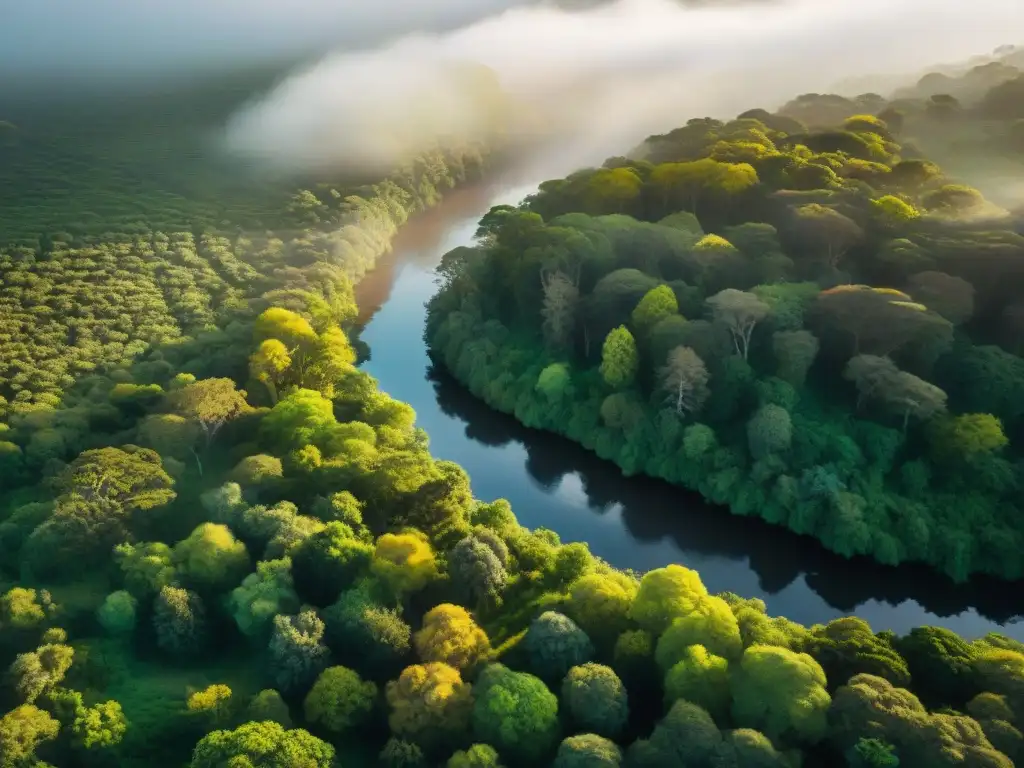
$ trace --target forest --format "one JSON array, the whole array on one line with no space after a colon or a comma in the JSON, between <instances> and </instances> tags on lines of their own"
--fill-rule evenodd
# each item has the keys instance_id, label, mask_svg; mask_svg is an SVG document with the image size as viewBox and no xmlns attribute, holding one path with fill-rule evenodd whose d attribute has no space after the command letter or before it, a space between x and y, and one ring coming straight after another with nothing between
<instances>
[{"instance_id":1,"label":"forest","mask_svg":"<svg viewBox=\"0 0 1024 768\"><path fill-rule=\"evenodd\" d=\"M1024 171L1024 80L1019 49L955 76L931 73L893 97L805 94L773 113L754 108L727 122L704 117L646 141L629 154L543 185L521 205L495 207L481 221L475 245L445 255L425 334L436 358L478 397L530 427L556 431L617 464L626 475L644 473L694 490L737 515L754 515L816 539L844 557L869 556L884 564L926 562L958 582L980 572L1013 581L1024 575L1021 493L1024 467L1024 208L1000 186L990 200L981 190L991 169L1001 166L1007 178ZM943 171L945 160L975 175L968 178Z\"/></svg>"},{"instance_id":2,"label":"forest","mask_svg":"<svg viewBox=\"0 0 1024 768\"><path fill-rule=\"evenodd\" d=\"M5 186L0 229L0 768L498 768L802 768L1008 768L1024 760L1024 644L995 633L971 641L938 627L878 633L856 616L807 627L768 613L763 601L709 592L695 570L676 564L642 573L620 571L550 530L522 527L506 500L477 500L461 467L435 457L411 407L386 395L362 369L353 288L406 220L486 169L484 147L430 154L376 182L339 180L271 190L280 207L206 186L166 210L172 180L86 143L53 151L59 139L10 120L0 156L53 174L25 173L24 196ZM915 154L904 136L936 123L926 137L938 148L974 137L976 152L1012 152L1019 125L1003 114L1010 78L975 104L965 96L884 105L805 96L775 114L759 111L729 123L702 119L645 143L645 159L624 158L546 185L521 208L496 207L481 221L478 246L446 255L427 331L438 356L477 394L530 425L560 430L623 466L693 486L739 513L758 514L885 560L923 559L961 576L980 569L1013 576L1019 543L1012 504L1024 387L1013 342L1023 240L1011 216ZM805 128L850 109L841 129Z\"/></svg>"}]
</instances>

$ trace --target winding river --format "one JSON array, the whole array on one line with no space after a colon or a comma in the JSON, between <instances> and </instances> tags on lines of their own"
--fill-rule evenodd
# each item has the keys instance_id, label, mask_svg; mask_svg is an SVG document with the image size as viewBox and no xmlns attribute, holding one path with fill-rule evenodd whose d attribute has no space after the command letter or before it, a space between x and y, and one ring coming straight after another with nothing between
<instances>
[{"instance_id":1,"label":"winding river","mask_svg":"<svg viewBox=\"0 0 1024 768\"><path fill-rule=\"evenodd\" d=\"M677 562L698 570L708 589L764 599L770 613L811 625L855 612L876 630L889 629L901 633L922 624L942 625L970 639L995 630L1024 641L1024 621L1018 613L1020 585L981 580L960 586L920 566L885 567L865 559L846 560L823 549L815 540L705 504L699 496L650 478L625 478L616 466L559 437L526 428L508 416L491 410L430 363L422 336L426 302L436 290L433 271L445 251L471 242L479 218L493 204L517 202L536 184L466 189L450 196L441 206L410 223L396 241L394 251L357 287L364 326L362 337L372 351L363 367L378 379L383 390L415 407L419 424L428 432L433 455L458 462L468 471L478 499L507 498L523 525L553 529L565 541L586 541L593 552L617 567L642 571Z\"/></svg>"}]
</instances>

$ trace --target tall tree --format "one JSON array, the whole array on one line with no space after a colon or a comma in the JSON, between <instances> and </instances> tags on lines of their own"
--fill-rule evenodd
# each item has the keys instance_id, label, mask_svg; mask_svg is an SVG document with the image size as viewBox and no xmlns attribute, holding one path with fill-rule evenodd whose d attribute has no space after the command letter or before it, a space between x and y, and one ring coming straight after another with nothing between
<instances>
[{"instance_id":1,"label":"tall tree","mask_svg":"<svg viewBox=\"0 0 1024 768\"><path fill-rule=\"evenodd\" d=\"M726 289L707 299L714 322L727 330L731 336L736 354L740 355L745 361L748 357L750 342L754 329L759 322L769 315L771 309L754 294L734 289Z\"/></svg>"},{"instance_id":2,"label":"tall tree","mask_svg":"<svg viewBox=\"0 0 1024 768\"><path fill-rule=\"evenodd\" d=\"M666 395L666 399L680 416L698 412L710 394L708 383L710 376L703 361L692 348L680 346L670 352L666 363L659 371L659 380Z\"/></svg>"}]
</instances>

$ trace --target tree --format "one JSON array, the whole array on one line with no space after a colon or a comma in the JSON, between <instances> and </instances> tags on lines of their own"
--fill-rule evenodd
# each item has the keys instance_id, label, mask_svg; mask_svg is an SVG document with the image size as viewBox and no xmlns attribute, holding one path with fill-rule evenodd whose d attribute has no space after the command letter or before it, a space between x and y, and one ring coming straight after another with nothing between
<instances>
[{"instance_id":1,"label":"tree","mask_svg":"<svg viewBox=\"0 0 1024 768\"><path fill-rule=\"evenodd\" d=\"M344 523L332 521L321 530L308 537L292 552L292 574L297 591L301 596L317 605L326 605L332 602L344 588L351 584L369 567L374 551L372 545L357 538L352 529Z\"/></svg>"},{"instance_id":2,"label":"tree","mask_svg":"<svg viewBox=\"0 0 1024 768\"><path fill-rule=\"evenodd\" d=\"M631 316L632 325L639 335L644 336L661 320L674 315L678 313L679 309L675 294L668 285L660 285L647 292L634 309Z\"/></svg>"},{"instance_id":3,"label":"tree","mask_svg":"<svg viewBox=\"0 0 1024 768\"><path fill-rule=\"evenodd\" d=\"M56 738L60 729L60 723L47 712L30 704L22 704L4 715L0 719L0 768L20 768L24 766L43 765L35 759L35 752L43 744Z\"/></svg>"},{"instance_id":4,"label":"tree","mask_svg":"<svg viewBox=\"0 0 1024 768\"><path fill-rule=\"evenodd\" d=\"M857 742L845 755L848 765L852 768L898 768L900 760L894 753L894 749L892 745L878 739L862 737Z\"/></svg>"},{"instance_id":5,"label":"tree","mask_svg":"<svg viewBox=\"0 0 1024 768\"><path fill-rule=\"evenodd\" d=\"M678 415L693 414L699 412L710 393L707 386L710 376L702 359L689 347L678 346L670 352L666 363L659 371L660 386L666 393L666 401L672 405Z\"/></svg>"},{"instance_id":6,"label":"tree","mask_svg":"<svg viewBox=\"0 0 1024 768\"><path fill-rule=\"evenodd\" d=\"M638 589L637 580L617 571L610 571L606 573L588 573L573 582L569 589L569 599L565 608L568 615L592 638L598 641L614 639L627 628L629 610Z\"/></svg>"},{"instance_id":7,"label":"tree","mask_svg":"<svg viewBox=\"0 0 1024 768\"><path fill-rule=\"evenodd\" d=\"M378 539L371 564L371 571L397 595L401 596L418 591L439 575L435 555L427 537L417 530L410 533L398 534L384 534Z\"/></svg>"},{"instance_id":8,"label":"tree","mask_svg":"<svg viewBox=\"0 0 1024 768\"><path fill-rule=\"evenodd\" d=\"M502 768L497 751L488 744L474 744L466 750L461 750L453 754L446 764L446 768Z\"/></svg>"},{"instance_id":9,"label":"tree","mask_svg":"<svg viewBox=\"0 0 1024 768\"><path fill-rule=\"evenodd\" d=\"M780 378L798 388L803 386L807 375L819 351L819 341L810 331L802 330L778 331L772 334L773 349L777 363L776 375Z\"/></svg>"},{"instance_id":10,"label":"tree","mask_svg":"<svg viewBox=\"0 0 1024 768\"><path fill-rule=\"evenodd\" d=\"M508 573L503 564L499 553L495 553L494 542L504 545L496 536L487 537L471 534L458 542L449 555L448 562L448 569L456 588L471 602L480 606L493 601L500 595L508 580ZM507 561L507 548L504 555Z\"/></svg>"},{"instance_id":11,"label":"tree","mask_svg":"<svg viewBox=\"0 0 1024 768\"><path fill-rule=\"evenodd\" d=\"M758 176L752 165L745 163L724 163L708 158L689 162L659 164L651 173L649 183L654 193L660 197L662 211L675 211L682 208L695 214L708 203L727 202L758 184Z\"/></svg>"},{"instance_id":12,"label":"tree","mask_svg":"<svg viewBox=\"0 0 1024 768\"><path fill-rule=\"evenodd\" d=\"M824 737L831 698L826 690L826 676L820 665L809 655L775 647L754 645L746 649L739 664L733 671L731 681L733 718L740 726L757 728L773 739L787 739L812 744Z\"/></svg>"},{"instance_id":13,"label":"tree","mask_svg":"<svg viewBox=\"0 0 1024 768\"><path fill-rule=\"evenodd\" d=\"M490 643L486 634L474 621L468 612L460 606L445 603L436 606L425 614L421 630L414 635L414 646L421 659L426 662L432 661L445 663L460 670L469 669L490 652Z\"/></svg>"},{"instance_id":14,"label":"tree","mask_svg":"<svg viewBox=\"0 0 1024 768\"><path fill-rule=\"evenodd\" d=\"M983 205L985 201L981 192L969 186L949 184L930 192L923 196L922 203L926 210L953 216L969 213Z\"/></svg>"},{"instance_id":15,"label":"tree","mask_svg":"<svg viewBox=\"0 0 1024 768\"><path fill-rule=\"evenodd\" d=\"M551 768L619 768L622 764L622 751L613 741L594 734L584 734L569 737L562 741Z\"/></svg>"},{"instance_id":16,"label":"tree","mask_svg":"<svg viewBox=\"0 0 1024 768\"><path fill-rule=\"evenodd\" d=\"M729 664L727 660L711 653L702 645L697 644L684 647L675 664L668 669L664 683L666 705L670 705L678 700L686 700L703 708L717 720L725 719L729 711L730 701L729 676Z\"/></svg>"},{"instance_id":17,"label":"tree","mask_svg":"<svg viewBox=\"0 0 1024 768\"><path fill-rule=\"evenodd\" d=\"M792 438L792 424L789 412L776 404L766 404L761 407L747 423L748 447L755 460L762 460L785 451L789 449Z\"/></svg>"},{"instance_id":18,"label":"tree","mask_svg":"<svg viewBox=\"0 0 1024 768\"><path fill-rule=\"evenodd\" d=\"M866 621L854 616L849 616L833 620L824 625L813 626L804 646L805 650L820 663L828 678L834 682L846 681L856 674L863 673L878 675L898 685L907 685L910 681L910 674L906 662L883 636L874 634Z\"/></svg>"},{"instance_id":19,"label":"tree","mask_svg":"<svg viewBox=\"0 0 1024 768\"><path fill-rule=\"evenodd\" d=\"M138 601L127 590L118 590L107 595L97 612L97 619L106 631L114 636L130 636L134 631L136 626Z\"/></svg>"},{"instance_id":20,"label":"tree","mask_svg":"<svg viewBox=\"0 0 1024 768\"><path fill-rule=\"evenodd\" d=\"M250 566L250 561L244 544L236 540L227 526L211 523L202 523L189 536L173 547L173 560L178 573L188 585L202 591L216 592L239 582Z\"/></svg>"},{"instance_id":21,"label":"tree","mask_svg":"<svg viewBox=\"0 0 1024 768\"><path fill-rule=\"evenodd\" d=\"M182 657L197 654L207 642L207 625L205 608L199 596L193 592L177 587L165 586L160 589L154 604L153 621L158 647L170 654Z\"/></svg>"},{"instance_id":22,"label":"tree","mask_svg":"<svg viewBox=\"0 0 1024 768\"><path fill-rule=\"evenodd\" d=\"M628 755L628 764L640 768L657 768L667 766L711 765L714 756L721 748L722 736L708 712L691 702L680 700L674 703L667 714L655 727L649 739L640 739L631 746Z\"/></svg>"},{"instance_id":23,"label":"tree","mask_svg":"<svg viewBox=\"0 0 1024 768\"><path fill-rule=\"evenodd\" d=\"M876 399L903 417L904 431L911 416L923 421L944 412L946 407L946 394L939 388L911 374L899 370L889 358L870 355L858 355L850 360L844 370L844 377L854 382L859 392L859 403L869 399Z\"/></svg>"},{"instance_id":24,"label":"tree","mask_svg":"<svg viewBox=\"0 0 1024 768\"><path fill-rule=\"evenodd\" d=\"M864 232L856 223L846 216L831 208L816 203L812 203L796 209L793 222L793 230L806 250L812 251L812 260L822 261L831 269L835 271L846 252L864 238Z\"/></svg>"},{"instance_id":25,"label":"tree","mask_svg":"<svg viewBox=\"0 0 1024 768\"><path fill-rule=\"evenodd\" d=\"M736 354L747 360L751 337L757 324L771 313L769 306L757 298L754 294L729 288L719 292L707 300L714 322L727 330L731 336Z\"/></svg>"},{"instance_id":26,"label":"tree","mask_svg":"<svg viewBox=\"0 0 1024 768\"><path fill-rule=\"evenodd\" d=\"M923 699L939 704L959 704L970 698L976 691L977 682L975 678L973 663L978 651L974 646L955 633L943 627L924 626L912 629L908 634L895 640L895 648L905 660L916 690Z\"/></svg>"},{"instance_id":27,"label":"tree","mask_svg":"<svg viewBox=\"0 0 1024 768\"><path fill-rule=\"evenodd\" d=\"M350 669L340 666L334 666L326 669L321 673L304 700L304 711L308 721L319 724L332 733L339 734L362 725L367 719L373 707L377 694L377 686L372 682L362 680L357 673Z\"/></svg>"},{"instance_id":28,"label":"tree","mask_svg":"<svg viewBox=\"0 0 1024 768\"><path fill-rule=\"evenodd\" d=\"M138 428L138 440L144 445L156 451L162 456L180 459L187 457L195 443L200 429L196 423L176 414L150 414L141 421Z\"/></svg>"},{"instance_id":29,"label":"tree","mask_svg":"<svg viewBox=\"0 0 1024 768\"><path fill-rule=\"evenodd\" d=\"M49 593L45 590L38 591L34 589L21 587L12 587L0 597L0 631L26 631L38 629L55 613L56 608L53 604Z\"/></svg>"},{"instance_id":30,"label":"tree","mask_svg":"<svg viewBox=\"0 0 1024 768\"><path fill-rule=\"evenodd\" d=\"M170 503L177 496L172 489L174 481L162 468L160 456L151 450L128 445L123 448L102 448L84 451L68 467L61 479L61 487L67 494L79 497L87 502L108 502L128 513L152 509Z\"/></svg>"},{"instance_id":31,"label":"tree","mask_svg":"<svg viewBox=\"0 0 1024 768\"><path fill-rule=\"evenodd\" d=\"M926 306L955 325L960 325L968 320L973 314L975 289L971 283L961 278L935 271L923 271L910 276L908 289L914 300Z\"/></svg>"},{"instance_id":32,"label":"tree","mask_svg":"<svg viewBox=\"0 0 1024 768\"><path fill-rule=\"evenodd\" d=\"M202 738L194 749L190 768L221 768L225 766L258 766L262 768L334 768L335 748L301 729L286 730L276 722L264 721L243 724L233 731L223 730L213 731Z\"/></svg>"},{"instance_id":33,"label":"tree","mask_svg":"<svg viewBox=\"0 0 1024 768\"><path fill-rule=\"evenodd\" d=\"M196 381L172 392L170 399L174 410L180 415L197 423L205 436L205 445L208 450L219 431L224 425L244 412L248 407L245 398L245 392L237 390L234 382L227 378L212 378ZM197 466L202 474L202 466L196 453Z\"/></svg>"},{"instance_id":34,"label":"tree","mask_svg":"<svg viewBox=\"0 0 1024 768\"><path fill-rule=\"evenodd\" d=\"M233 693L229 686L222 684L214 684L200 691L196 691L189 696L186 703L187 708L190 713L202 716L208 729L216 728L227 724L233 713L232 697Z\"/></svg>"},{"instance_id":35,"label":"tree","mask_svg":"<svg viewBox=\"0 0 1024 768\"><path fill-rule=\"evenodd\" d=\"M967 459L981 455L997 452L1008 444L1008 439L1004 433L1001 420L990 414L966 414L934 420L930 436L934 453L938 458Z\"/></svg>"},{"instance_id":36,"label":"tree","mask_svg":"<svg viewBox=\"0 0 1024 768\"><path fill-rule=\"evenodd\" d=\"M287 729L291 727L292 721L288 706L278 692L273 689L265 689L256 694L251 701L246 711L246 715L249 720L259 722L272 721Z\"/></svg>"},{"instance_id":37,"label":"tree","mask_svg":"<svg viewBox=\"0 0 1024 768\"><path fill-rule=\"evenodd\" d=\"M546 340L554 348L567 348L571 343L576 323L576 314L579 302L579 291L577 285L562 272L557 270L552 273L542 273L543 301L541 312L542 318L542 326Z\"/></svg>"},{"instance_id":38,"label":"tree","mask_svg":"<svg viewBox=\"0 0 1024 768\"><path fill-rule=\"evenodd\" d=\"M171 585L177 576L172 559L173 553L169 546L161 542L132 544L127 543L116 546L114 557L118 563L124 578L124 585L128 591L138 598L151 596L159 592L163 587Z\"/></svg>"},{"instance_id":39,"label":"tree","mask_svg":"<svg viewBox=\"0 0 1024 768\"><path fill-rule=\"evenodd\" d=\"M562 683L561 700L573 721L580 729L610 738L616 738L625 726L629 715L629 709L625 687L620 679L610 667L591 662L570 668Z\"/></svg>"},{"instance_id":40,"label":"tree","mask_svg":"<svg viewBox=\"0 0 1024 768\"><path fill-rule=\"evenodd\" d=\"M323 643L324 625L313 610L305 610L296 615L279 615L274 617L272 633L269 644L271 668L278 688L286 693L303 690L328 666L329 650Z\"/></svg>"},{"instance_id":41,"label":"tree","mask_svg":"<svg viewBox=\"0 0 1024 768\"><path fill-rule=\"evenodd\" d=\"M675 564L650 571L641 579L640 586L628 615L643 628L656 635L665 630L675 618L686 615L695 610L698 603L708 595L707 591L696 571Z\"/></svg>"},{"instance_id":42,"label":"tree","mask_svg":"<svg viewBox=\"0 0 1024 768\"><path fill-rule=\"evenodd\" d=\"M661 636L656 647L655 658L664 673L684 657L685 648L694 645L702 645L711 653L731 660L738 658L742 650L742 641L737 621L728 603L716 596L708 596L699 600L692 611L675 619Z\"/></svg>"},{"instance_id":43,"label":"tree","mask_svg":"<svg viewBox=\"0 0 1024 768\"><path fill-rule=\"evenodd\" d=\"M44 694L50 691L60 684L71 667L75 652L70 646L55 643L43 645L31 652L18 654L9 667L8 676L19 697L27 704L31 704Z\"/></svg>"},{"instance_id":44,"label":"tree","mask_svg":"<svg viewBox=\"0 0 1024 768\"><path fill-rule=\"evenodd\" d=\"M912 221L920 216L921 212L910 203L905 200L893 195L886 195L871 201L871 208L881 226L893 230L904 231Z\"/></svg>"},{"instance_id":45,"label":"tree","mask_svg":"<svg viewBox=\"0 0 1024 768\"><path fill-rule=\"evenodd\" d=\"M976 721L960 714L929 713L914 694L882 678L867 674L859 674L837 689L829 716L830 740L835 748L843 752L853 749L865 737L880 740L893 747L901 762L907 765L926 765L941 768L973 764L1004 768L1010 768L1013 762L995 750Z\"/></svg>"},{"instance_id":46,"label":"tree","mask_svg":"<svg viewBox=\"0 0 1024 768\"><path fill-rule=\"evenodd\" d=\"M286 558L257 563L257 571L246 576L240 585L231 592L228 598L228 607L240 631L247 637L265 639L271 630L273 619L277 614L290 614L299 610L300 602L293 586L290 560Z\"/></svg>"},{"instance_id":47,"label":"tree","mask_svg":"<svg viewBox=\"0 0 1024 768\"><path fill-rule=\"evenodd\" d=\"M291 366L292 360L285 345L277 339L267 339L262 342L249 359L249 370L252 377L266 386L272 405L277 404L279 388L285 373Z\"/></svg>"},{"instance_id":48,"label":"tree","mask_svg":"<svg viewBox=\"0 0 1024 768\"><path fill-rule=\"evenodd\" d=\"M614 389L622 389L628 387L634 380L637 372L639 361L635 340L629 330L624 326L619 326L608 334L602 348L602 361L600 367L601 374L605 382Z\"/></svg>"},{"instance_id":49,"label":"tree","mask_svg":"<svg viewBox=\"0 0 1024 768\"><path fill-rule=\"evenodd\" d=\"M412 741L429 750L461 741L468 731L473 702L471 684L463 682L458 670L446 664L435 662L407 667L396 681L389 682L386 689L386 697L391 710L388 720L391 731L398 736Z\"/></svg>"},{"instance_id":50,"label":"tree","mask_svg":"<svg viewBox=\"0 0 1024 768\"><path fill-rule=\"evenodd\" d=\"M378 764L383 768L427 768L428 764L422 749L417 744L393 737L390 737L378 756Z\"/></svg>"},{"instance_id":51,"label":"tree","mask_svg":"<svg viewBox=\"0 0 1024 768\"><path fill-rule=\"evenodd\" d=\"M395 609L383 607L373 595L374 587L373 582L365 581L343 593L323 614L328 642L340 659L367 675L377 677L391 677L400 670L410 649L411 629Z\"/></svg>"},{"instance_id":52,"label":"tree","mask_svg":"<svg viewBox=\"0 0 1024 768\"><path fill-rule=\"evenodd\" d=\"M552 611L546 611L532 621L523 642L524 648L529 658L532 670L543 679L554 681L561 679L571 668L589 661L594 651L592 643L585 633L570 619L563 614Z\"/></svg>"},{"instance_id":53,"label":"tree","mask_svg":"<svg viewBox=\"0 0 1024 768\"><path fill-rule=\"evenodd\" d=\"M483 670L473 689L474 701L472 724L475 737L494 746L502 753L523 761L538 761L554 747L559 731L557 698L547 688L541 680L527 673L515 672L500 664L491 664Z\"/></svg>"}]
</instances>

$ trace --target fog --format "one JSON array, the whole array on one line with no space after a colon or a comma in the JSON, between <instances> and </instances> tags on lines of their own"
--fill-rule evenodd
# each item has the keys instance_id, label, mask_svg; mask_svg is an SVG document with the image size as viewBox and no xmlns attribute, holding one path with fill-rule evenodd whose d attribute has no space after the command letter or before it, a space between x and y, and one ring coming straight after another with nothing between
<instances>
[{"instance_id":1,"label":"fog","mask_svg":"<svg viewBox=\"0 0 1024 768\"><path fill-rule=\"evenodd\" d=\"M369 167L385 166L441 140L479 136L487 130L492 106L458 86L452 67L464 62L491 68L515 106L502 125L518 139L572 135L575 140L559 149L560 171L624 150L649 133L667 130L696 115L731 116L754 105L772 109L800 92L831 90L841 79L873 73L916 72L930 65L967 58L1009 42L1007 30L1024 29L1024 12L1018 0L829 0L803 0L736 7L687 8L669 0L621 0L590 10L572 12L551 7L517 7L442 33L415 33L366 52L339 51L287 79L267 97L236 114L225 133L228 147L283 167L307 168L335 164Z\"/></svg>"},{"instance_id":2,"label":"fog","mask_svg":"<svg viewBox=\"0 0 1024 768\"><path fill-rule=\"evenodd\" d=\"M292 57L341 45L354 46L424 28L443 29L477 19L515 4L517 0L443 0L439 3L410 0L174 0L170 2L127 0L10 0L4 3L0 24L0 84L11 85L13 81L52 82L118 82L201 71L227 66L237 67L283 57Z\"/></svg>"}]
</instances>

